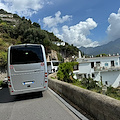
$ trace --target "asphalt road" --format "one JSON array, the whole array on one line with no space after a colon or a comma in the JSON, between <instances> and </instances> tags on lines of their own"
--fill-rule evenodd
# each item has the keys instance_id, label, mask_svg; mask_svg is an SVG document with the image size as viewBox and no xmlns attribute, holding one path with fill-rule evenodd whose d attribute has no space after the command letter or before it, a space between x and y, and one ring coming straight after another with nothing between
<instances>
[{"instance_id":1,"label":"asphalt road","mask_svg":"<svg viewBox=\"0 0 120 120\"><path fill-rule=\"evenodd\" d=\"M2 88L4 89L0 90L0 120L79 120L79 118L73 113L60 101L48 90L43 92L42 94L38 93L34 94L30 94L18 96L10 96L8 89L9 88Z\"/></svg>"}]
</instances>

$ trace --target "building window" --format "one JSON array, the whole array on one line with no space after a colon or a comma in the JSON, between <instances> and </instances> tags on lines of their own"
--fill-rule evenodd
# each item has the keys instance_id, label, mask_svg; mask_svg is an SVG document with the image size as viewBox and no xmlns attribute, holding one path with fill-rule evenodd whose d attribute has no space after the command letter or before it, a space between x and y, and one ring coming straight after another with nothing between
<instances>
[{"instance_id":1,"label":"building window","mask_svg":"<svg viewBox=\"0 0 120 120\"><path fill-rule=\"evenodd\" d=\"M82 79L83 77L83 75L82 74L78 74L78 79Z\"/></svg>"},{"instance_id":2,"label":"building window","mask_svg":"<svg viewBox=\"0 0 120 120\"><path fill-rule=\"evenodd\" d=\"M92 72L92 78L96 77L95 76L94 72L93 74Z\"/></svg>"},{"instance_id":3,"label":"building window","mask_svg":"<svg viewBox=\"0 0 120 120\"><path fill-rule=\"evenodd\" d=\"M111 67L112 67L116 66L114 65L114 61L111 61Z\"/></svg>"},{"instance_id":4,"label":"building window","mask_svg":"<svg viewBox=\"0 0 120 120\"><path fill-rule=\"evenodd\" d=\"M96 62L96 67L99 67L100 65L100 61Z\"/></svg>"},{"instance_id":5,"label":"building window","mask_svg":"<svg viewBox=\"0 0 120 120\"><path fill-rule=\"evenodd\" d=\"M118 62L116 62L116 66L118 66Z\"/></svg>"},{"instance_id":6,"label":"building window","mask_svg":"<svg viewBox=\"0 0 120 120\"><path fill-rule=\"evenodd\" d=\"M73 68L73 70L79 70L78 65L74 65Z\"/></svg>"},{"instance_id":7,"label":"building window","mask_svg":"<svg viewBox=\"0 0 120 120\"><path fill-rule=\"evenodd\" d=\"M108 66L108 63L105 63L105 66Z\"/></svg>"},{"instance_id":8,"label":"building window","mask_svg":"<svg viewBox=\"0 0 120 120\"><path fill-rule=\"evenodd\" d=\"M105 81L105 85L108 85L108 81Z\"/></svg>"},{"instance_id":9,"label":"building window","mask_svg":"<svg viewBox=\"0 0 120 120\"><path fill-rule=\"evenodd\" d=\"M86 75L87 74L84 74L84 78L87 78Z\"/></svg>"},{"instance_id":10,"label":"building window","mask_svg":"<svg viewBox=\"0 0 120 120\"><path fill-rule=\"evenodd\" d=\"M91 62L91 68L94 68L94 62Z\"/></svg>"},{"instance_id":11,"label":"building window","mask_svg":"<svg viewBox=\"0 0 120 120\"><path fill-rule=\"evenodd\" d=\"M90 78L90 74L88 74L88 78Z\"/></svg>"}]
</instances>

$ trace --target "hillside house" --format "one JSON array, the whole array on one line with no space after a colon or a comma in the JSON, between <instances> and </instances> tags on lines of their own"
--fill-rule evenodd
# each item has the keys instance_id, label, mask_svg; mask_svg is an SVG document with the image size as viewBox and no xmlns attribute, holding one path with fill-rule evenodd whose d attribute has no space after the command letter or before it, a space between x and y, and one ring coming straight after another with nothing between
<instances>
[{"instance_id":1,"label":"hillside house","mask_svg":"<svg viewBox=\"0 0 120 120\"><path fill-rule=\"evenodd\" d=\"M0 17L3 18L13 18L13 14L0 14Z\"/></svg>"},{"instance_id":2,"label":"hillside house","mask_svg":"<svg viewBox=\"0 0 120 120\"><path fill-rule=\"evenodd\" d=\"M58 46L65 46L65 42L54 41L52 42Z\"/></svg>"},{"instance_id":3,"label":"hillside house","mask_svg":"<svg viewBox=\"0 0 120 120\"><path fill-rule=\"evenodd\" d=\"M18 21L17 20L13 18L13 14L0 14L0 19L4 21L10 22L14 22L17 23Z\"/></svg>"},{"instance_id":4,"label":"hillside house","mask_svg":"<svg viewBox=\"0 0 120 120\"><path fill-rule=\"evenodd\" d=\"M120 86L120 57L118 54L117 56L113 56L101 57L103 56L99 57L83 58L81 57L76 60L79 62L79 69L78 71L74 71L74 72L76 75L75 77L79 79L85 78L89 78L90 77L97 81L102 81L103 85L105 85L115 87L115 88Z\"/></svg>"}]
</instances>

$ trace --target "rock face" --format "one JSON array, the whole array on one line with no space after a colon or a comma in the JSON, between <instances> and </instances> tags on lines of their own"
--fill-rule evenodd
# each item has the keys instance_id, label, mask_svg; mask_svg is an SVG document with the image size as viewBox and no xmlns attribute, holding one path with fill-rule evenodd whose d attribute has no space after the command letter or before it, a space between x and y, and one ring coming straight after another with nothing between
<instances>
[{"instance_id":1,"label":"rock face","mask_svg":"<svg viewBox=\"0 0 120 120\"><path fill-rule=\"evenodd\" d=\"M55 60L58 61L57 52L53 50L51 50L51 54L50 52L47 57L47 61Z\"/></svg>"}]
</instances>

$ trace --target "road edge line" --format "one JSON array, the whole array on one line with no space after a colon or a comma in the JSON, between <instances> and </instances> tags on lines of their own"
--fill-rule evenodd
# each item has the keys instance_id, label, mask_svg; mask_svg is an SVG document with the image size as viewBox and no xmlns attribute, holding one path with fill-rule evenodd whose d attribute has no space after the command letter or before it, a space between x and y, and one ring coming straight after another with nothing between
<instances>
[{"instance_id":1,"label":"road edge line","mask_svg":"<svg viewBox=\"0 0 120 120\"><path fill-rule=\"evenodd\" d=\"M65 106L70 110L79 118L82 120L90 120L87 118L73 107L69 104L62 98L56 93L51 89L48 87L48 90L52 92Z\"/></svg>"}]
</instances>

